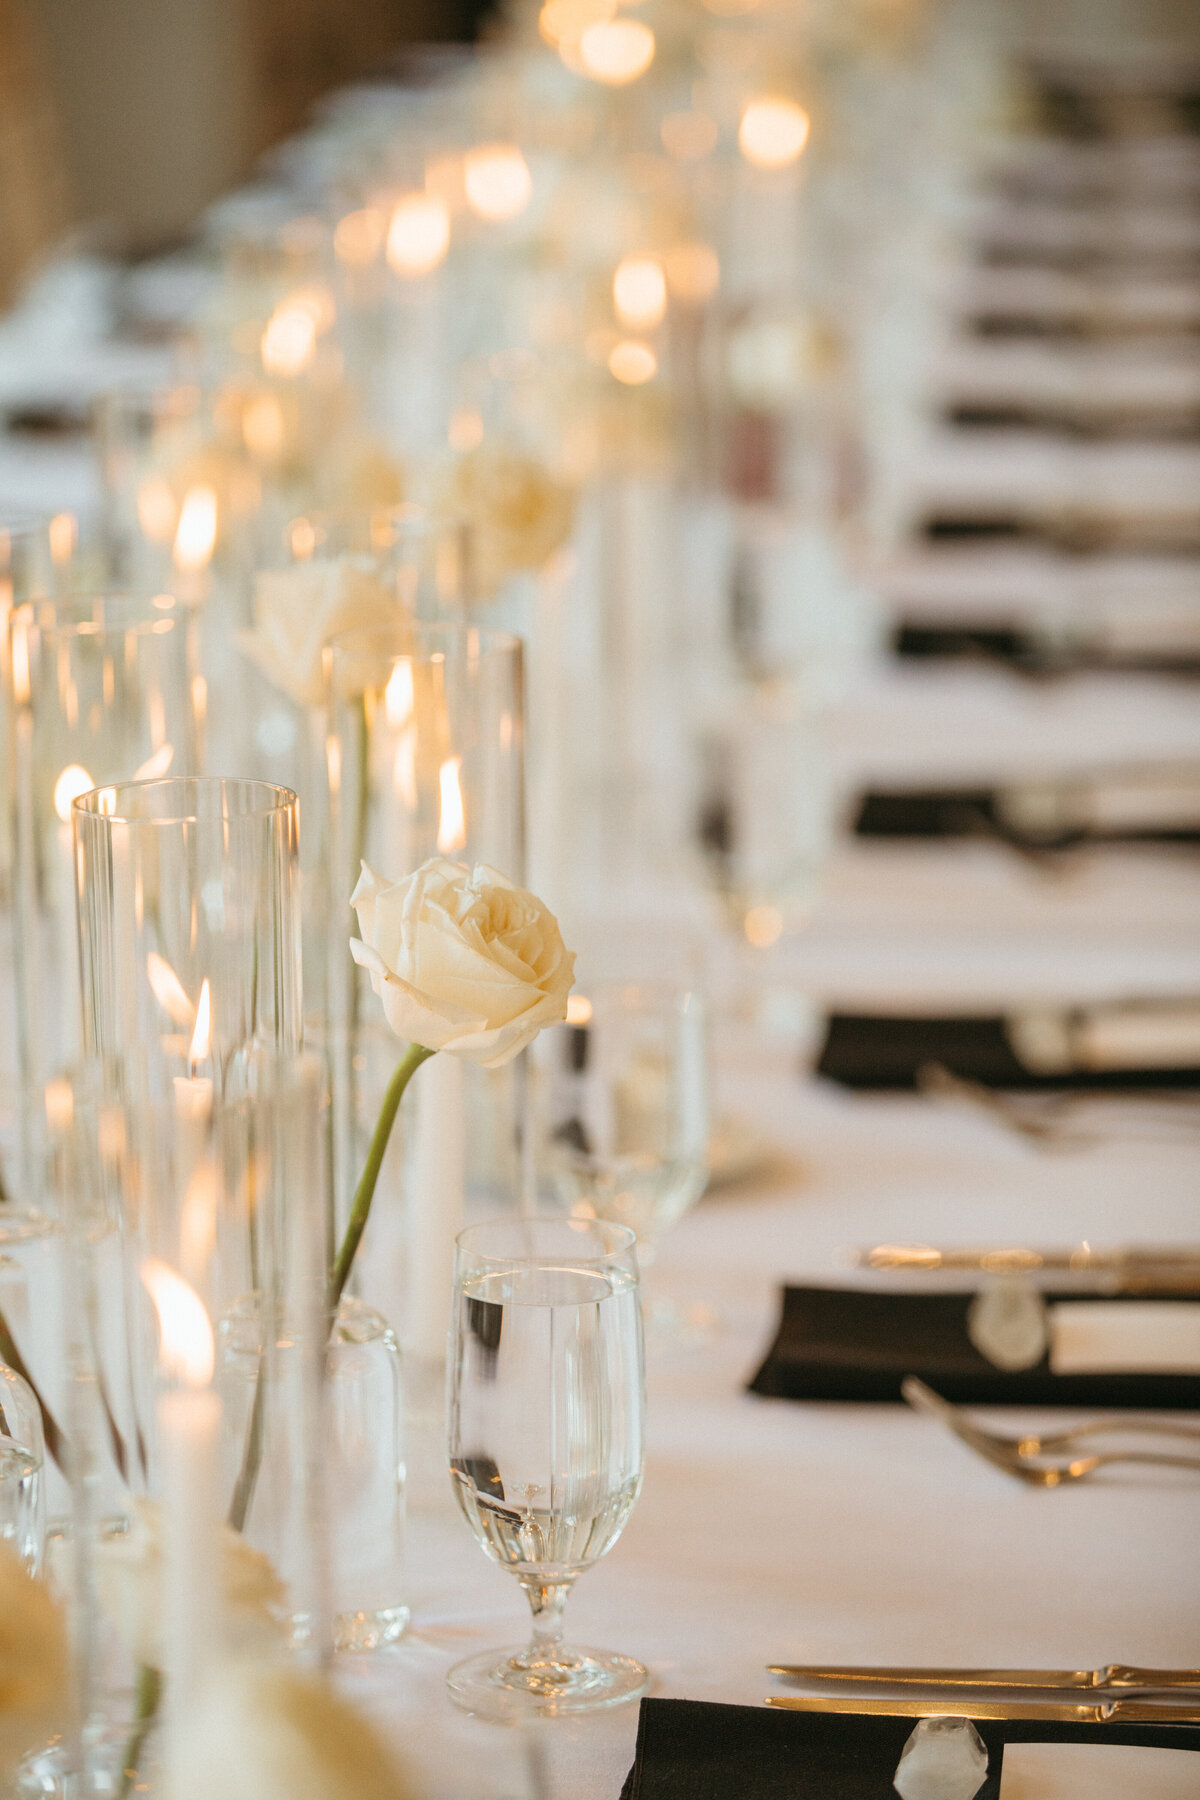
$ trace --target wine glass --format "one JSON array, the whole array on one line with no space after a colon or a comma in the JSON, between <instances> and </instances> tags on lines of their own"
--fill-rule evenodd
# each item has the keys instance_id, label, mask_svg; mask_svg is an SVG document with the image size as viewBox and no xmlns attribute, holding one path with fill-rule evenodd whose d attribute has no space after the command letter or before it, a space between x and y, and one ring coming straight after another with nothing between
<instances>
[{"instance_id":1,"label":"wine glass","mask_svg":"<svg viewBox=\"0 0 1200 1800\"><path fill-rule=\"evenodd\" d=\"M486 1554L515 1573L530 1603L534 1628L529 1646L506 1653L486 1652L455 1665L446 1677L452 1697L467 1710L502 1718L529 1712L552 1715L593 1711L634 1699L648 1686L648 1671L631 1657L564 1644L561 1619L572 1585L618 1538L640 1489L643 1457L644 1363L634 1236L629 1229L603 1221L541 1218L480 1224L461 1233L457 1242L448 1419L450 1472L459 1507Z\"/></svg>"},{"instance_id":2,"label":"wine glass","mask_svg":"<svg viewBox=\"0 0 1200 1800\"><path fill-rule=\"evenodd\" d=\"M703 1006L696 991L661 981L595 984L571 995L566 1023L543 1036L547 1059L548 1163L558 1197L576 1217L597 1217L630 1227L637 1236L639 1261L644 1267L653 1259L659 1240L699 1198L707 1182L708 1110Z\"/></svg>"}]
</instances>

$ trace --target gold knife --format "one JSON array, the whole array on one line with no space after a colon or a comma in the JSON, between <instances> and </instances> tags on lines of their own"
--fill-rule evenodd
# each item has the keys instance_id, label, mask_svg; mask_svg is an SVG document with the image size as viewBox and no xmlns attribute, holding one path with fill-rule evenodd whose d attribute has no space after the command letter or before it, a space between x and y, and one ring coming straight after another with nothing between
<instances>
[{"instance_id":1,"label":"gold knife","mask_svg":"<svg viewBox=\"0 0 1200 1800\"><path fill-rule=\"evenodd\" d=\"M1106 1693L1154 1692L1166 1689L1185 1689L1200 1692L1200 1669L1151 1669L1112 1664L1089 1670L1063 1670L864 1666L768 1665L771 1673L808 1683L821 1682L962 1689L1070 1690Z\"/></svg>"},{"instance_id":2,"label":"gold knife","mask_svg":"<svg viewBox=\"0 0 1200 1800\"><path fill-rule=\"evenodd\" d=\"M1200 1724L1200 1706L1183 1706L1124 1699L1085 1704L947 1699L919 1700L768 1696L765 1703L775 1708L811 1714L873 1715L912 1718L955 1716L975 1719L1060 1721L1099 1724L1153 1723L1162 1724Z\"/></svg>"}]
</instances>

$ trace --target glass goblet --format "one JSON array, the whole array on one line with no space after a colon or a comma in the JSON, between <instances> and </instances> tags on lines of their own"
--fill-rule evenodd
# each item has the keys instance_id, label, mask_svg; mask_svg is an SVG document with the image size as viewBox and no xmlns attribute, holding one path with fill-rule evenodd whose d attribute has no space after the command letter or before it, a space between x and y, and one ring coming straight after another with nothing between
<instances>
[{"instance_id":1,"label":"glass goblet","mask_svg":"<svg viewBox=\"0 0 1200 1800\"><path fill-rule=\"evenodd\" d=\"M507 1653L485 1652L456 1665L446 1677L452 1698L467 1710L503 1718L528 1712L554 1716L602 1709L634 1699L649 1683L645 1667L628 1656L567 1646L561 1632L564 1607L575 1579L608 1551L622 1531L642 1483L644 1364L634 1233L616 1224L590 1220L526 1219L480 1224L460 1234L457 1247L448 1418L450 1472L459 1507L486 1554L515 1573L531 1606L534 1628L529 1646Z\"/></svg>"},{"instance_id":2,"label":"glass goblet","mask_svg":"<svg viewBox=\"0 0 1200 1800\"><path fill-rule=\"evenodd\" d=\"M651 1263L661 1238L699 1198L707 1182L708 1106L704 1016L701 998L694 990L659 981L585 986L570 997L566 1024L543 1035L543 1054L547 1059L547 1161L557 1196L575 1217L608 1219L635 1231L641 1266ZM674 1323L674 1310L651 1302L646 1305L647 1325L656 1330Z\"/></svg>"}]
</instances>

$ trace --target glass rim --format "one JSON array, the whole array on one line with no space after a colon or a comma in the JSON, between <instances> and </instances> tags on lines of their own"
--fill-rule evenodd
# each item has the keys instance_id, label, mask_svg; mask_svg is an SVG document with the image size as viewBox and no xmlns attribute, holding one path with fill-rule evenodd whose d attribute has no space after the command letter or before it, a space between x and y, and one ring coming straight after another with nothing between
<instances>
[{"instance_id":1,"label":"glass rim","mask_svg":"<svg viewBox=\"0 0 1200 1800\"><path fill-rule=\"evenodd\" d=\"M197 776L180 775L102 784L73 799L72 813L84 818L134 826L167 826L187 824L211 824L230 819L264 819L283 815L298 808L298 799L293 789L253 777ZM200 788L222 791L236 789L255 791L263 796L261 803L231 812L201 813L194 805L168 813L133 814L118 805L117 795ZM112 802L101 806L101 799L110 795Z\"/></svg>"},{"instance_id":2,"label":"glass rim","mask_svg":"<svg viewBox=\"0 0 1200 1800\"><path fill-rule=\"evenodd\" d=\"M576 1231L582 1238L585 1233L600 1234L608 1240L608 1247L598 1253L571 1255L571 1261L592 1268L601 1268L620 1261L636 1248L636 1234L630 1227L603 1219L541 1214L526 1218L496 1219L477 1223L467 1227L456 1236L456 1253L495 1270L526 1268L550 1260L551 1252L501 1255L477 1247L474 1240L500 1228L516 1233L529 1228L547 1226ZM558 1262L566 1252L557 1252L553 1259Z\"/></svg>"},{"instance_id":3,"label":"glass rim","mask_svg":"<svg viewBox=\"0 0 1200 1800\"><path fill-rule=\"evenodd\" d=\"M424 641L435 653L438 643L461 644L469 650L477 645L477 654L487 656L507 656L518 662L521 658L524 641L519 634L497 627L483 626L464 620L443 620L399 619L393 624L356 627L334 634L326 643L335 664L341 666L355 657L399 658L413 655L413 649ZM401 642L406 635L414 642L406 649Z\"/></svg>"},{"instance_id":4,"label":"glass rim","mask_svg":"<svg viewBox=\"0 0 1200 1800\"><path fill-rule=\"evenodd\" d=\"M31 630L43 638L102 637L112 634L154 635L161 624L174 625L199 615L200 605L198 598L163 591L115 590L92 589L78 593L38 595L14 608L10 616L10 631ZM96 617L96 608L118 607L117 617Z\"/></svg>"}]
</instances>

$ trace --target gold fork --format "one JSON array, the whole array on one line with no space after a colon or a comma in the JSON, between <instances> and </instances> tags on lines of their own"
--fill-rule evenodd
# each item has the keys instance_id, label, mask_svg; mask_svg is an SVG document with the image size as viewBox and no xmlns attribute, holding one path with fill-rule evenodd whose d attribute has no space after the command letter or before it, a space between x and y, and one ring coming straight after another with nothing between
<instances>
[{"instance_id":1,"label":"gold fork","mask_svg":"<svg viewBox=\"0 0 1200 1800\"><path fill-rule=\"evenodd\" d=\"M1043 1453L1027 1448L1034 1443L1043 1446L1056 1441L1055 1437L1011 1439L983 1430L918 1378L908 1376L902 1384L902 1396L914 1409L940 1421L961 1441L987 1461L1029 1485L1051 1488L1082 1480L1104 1467L1123 1463L1187 1469L1200 1472L1200 1456L1184 1456L1155 1451L1118 1451L1087 1454L1055 1462L1033 1462L1029 1457ZM1057 1434L1057 1442L1063 1444L1089 1432L1088 1426ZM1178 1427L1171 1435L1194 1436L1187 1427ZM1109 1421L1099 1421L1099 1425L1107 1430ZM1162 1429L1162 1421L1150 1423Z\"/></svg>"}]
</instances>

